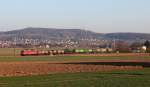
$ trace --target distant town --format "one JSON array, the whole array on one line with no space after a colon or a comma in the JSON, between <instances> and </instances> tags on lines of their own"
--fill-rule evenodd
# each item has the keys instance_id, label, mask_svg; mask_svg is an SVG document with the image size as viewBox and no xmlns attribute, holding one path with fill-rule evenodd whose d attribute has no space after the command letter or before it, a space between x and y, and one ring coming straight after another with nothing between
<instances>
[{"instance_id":1,"label":"distant town","mask_svg":"<svg viewBox=\"0 0 150 87\"><path fill-rule=\"evenodd\" d=\"M76 29L69 30L65 29L66 30L60 29L44 29L26 28L28 29L19 30L4 32L0 33L0 48L38 48L57 49L103 49L104 52L109 49L109 50L117 52L146 52L146 48L147 50L149 47L149 41L148 39L150 36L149 34L128 33L118 34L112 34L107 35L111 37L107 38L106 39L106 35L102 34L99 34L89 31L82 30ZM47 31L43 33L41 31ZM47 34L47 37L43 36ZM143 34L145 38L141 38L143 37ZM130 38L127 37L129 36ZM115 35L115 39L114 37ZM122 36L123 35L125 36Z\"/></svg>"}]
</instances>

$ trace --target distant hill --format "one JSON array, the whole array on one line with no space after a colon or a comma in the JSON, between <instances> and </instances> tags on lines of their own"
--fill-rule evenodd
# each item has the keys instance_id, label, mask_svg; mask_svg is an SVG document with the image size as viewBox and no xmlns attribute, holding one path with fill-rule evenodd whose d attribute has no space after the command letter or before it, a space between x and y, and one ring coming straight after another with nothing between
<instances>
[{"instance_id":1,"label":"distant hill","mask_svg":"<svg viewBox=\"0 0 150 87\"><path fill-rule=\"evenodd\" d=\"M15 30L4 32L0 32L0 39L3 40L12 40L16 38L33 39L60 39L58 40L63 39L107 39L112 40L112 39L129 40L137 40L150 39L150 34L142 33L106 33L108 34L101 33L97 33L90 31L79 29L63 29L47 28L24 28L26 29Z\"/></svg>"},{"instance_id":2,"label":"distant hill","mask_svg":"<svg viewBox=\"0 0 150 87\"><path fill-rule=\"evenodd\" d=\"M96 33L89 31L78 29L63 29L47 28L24 28L26 29L16 30L5 32L0 32L0 39L6 39L21 38L37 39L75 39L90 38L100 38L98 37L102 35L98 33Z\"/></svg>"},{"instance_id":3,"label":"distant hill","mask_svg":"<svg viewBox=\"0 0 150 87\"><path fill-rule=\"evenodd\" d=\"M146 33L109 33L104 35L105 38L114 39L127 40L150 40L150 34Z\"/></svg>"}]
</instances>

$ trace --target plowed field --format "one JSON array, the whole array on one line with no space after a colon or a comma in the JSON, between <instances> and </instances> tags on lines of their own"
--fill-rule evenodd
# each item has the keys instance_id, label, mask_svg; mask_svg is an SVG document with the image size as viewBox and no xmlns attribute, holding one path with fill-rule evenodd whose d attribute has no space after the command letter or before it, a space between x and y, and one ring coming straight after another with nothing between
<instances>
[{"instance_id":1,"label":"plowed field","mask_svg":"<svg viewBox=\"0 0 150 87\"><path fill-rule=\"evenodd\" d=\"M116 70L133 70L142 69L150 66L150 61L146 60L137 60L133 59L135 60L99 60L81 61L77 60L79 61L53 61L47 62L49 61L43 62L39 62L29 61L31 62L26 61L22 62L0 62L0 76L21 76L38 75L44 74L59 73L66 73L83 72L106 72Z\"/></svg>"}]
</instances>

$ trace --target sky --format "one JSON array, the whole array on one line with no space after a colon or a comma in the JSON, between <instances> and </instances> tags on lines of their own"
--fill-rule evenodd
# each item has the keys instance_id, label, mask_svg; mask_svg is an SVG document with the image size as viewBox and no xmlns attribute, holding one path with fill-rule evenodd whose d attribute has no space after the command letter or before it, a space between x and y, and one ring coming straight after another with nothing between
<instances>
[{"instance_id":1,"label":"sky","mask_svg":"<svg viewBox=\"0 0 150 87\"><path fill-rule=\"evenodd\" d=\"M150 33L150 0L0 0L0 31L5 31L24 28L27 27L33 27L54 28L64 28L71 29L69 28L77 29L75 28L89 30L102 33L119 32L133 32L146 33Z\"/></svg>"}]
</instances>

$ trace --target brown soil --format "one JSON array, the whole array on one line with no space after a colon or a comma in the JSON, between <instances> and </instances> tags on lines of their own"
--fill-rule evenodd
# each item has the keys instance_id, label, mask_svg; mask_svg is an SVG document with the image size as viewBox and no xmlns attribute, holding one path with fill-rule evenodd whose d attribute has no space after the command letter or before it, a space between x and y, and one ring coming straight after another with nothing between
<instances>
[{"instance_id":1,"label":"brown soil","mask_svg":"<svg viewBox=\"0 0 150 87\"><path fill-rule=\"evenodd\" d=\"M150 61L144 60L92 60L86 61L66 61L58 62L60 61L40 62L0 62L0 76L21 76L38 75L44 74L59 73L66 73L83 72L105 72L115 70L132 70L143 69L145 67L150 67Z\"/></svg>"}]
</instances>

